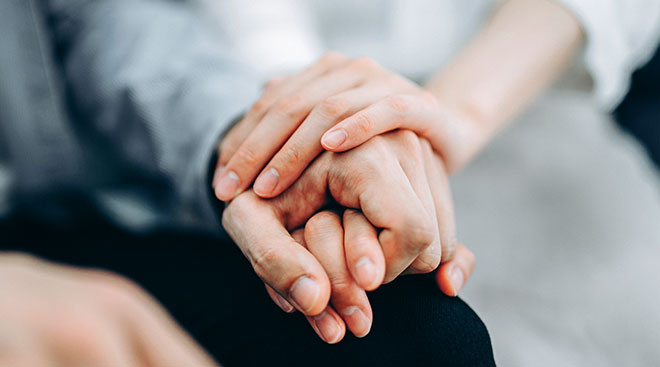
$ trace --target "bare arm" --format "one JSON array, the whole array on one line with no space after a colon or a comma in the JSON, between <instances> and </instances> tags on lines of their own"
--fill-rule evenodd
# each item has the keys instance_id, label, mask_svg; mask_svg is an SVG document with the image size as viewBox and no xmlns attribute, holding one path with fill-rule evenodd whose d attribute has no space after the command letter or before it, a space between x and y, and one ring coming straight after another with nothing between
<instances>
[{"instance_id":1,"label":"bare arm","mask_svg":"<svg viewBox=\"0 0 660 367\"><path fill-rule=\"evenodd\" d=\"M488 23L473 41L459 53L450 65L439 72L427 83L426 89L439 99L444 107L457 114L459 123L469 125L457 130L463 135L453 141L448 164L452 171L461 167L485 145L500 128L513 118L554 81L568 66L582 43L583 35L580 25L571 12L551 0L507 0L497 9Z\"/></svg>"}]
</instances>

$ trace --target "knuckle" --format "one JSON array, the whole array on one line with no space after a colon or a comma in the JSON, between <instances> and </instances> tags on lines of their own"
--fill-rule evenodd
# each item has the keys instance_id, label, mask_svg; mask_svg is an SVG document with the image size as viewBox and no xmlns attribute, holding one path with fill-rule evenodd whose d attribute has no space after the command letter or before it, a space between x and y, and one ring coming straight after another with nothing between
<instances>
[{"instance_id":1,"label":"knuckle","mask_svg":"<svg viewBox=\"0 0 660 367\"><path fill-rule=\"evenodd\" d=\"M229 230L235 227L235 225L244 221L245 217L255 212L265 213L271 207L267 206L259 205L261 202L252 190L248 190L234 198L225 208L222 215L222 224L225 229Z\"/></svg>"},{"instance_id":2,"label":"knuckle","mask_svg":"<svg viewBox=\"0 0 660 367\"><path fill-rule=\"evenodd\" d=\"M368 140L366 144L363 147L356 151L357 156L360 166L364 167L373 171L382 172L384 168L383 162L390 162L393 160L391 147L388 143L387 140L380 135L377 135Z\"/></svg>"},{"instance_id":3,"label":"knuckle","mask_svg":"<svg viewBox=\"0 0 660 367\"><path fill-rule=\"evenodd\" d=\"M302 154L302 148L296 144L287 144L287 146L283 148L280 156L277 160L279 164L285 167L288 167L288 165L293 164L299 162L303 159ZM278 167L278 171L282 174L282 169Z\"/></svg>"},{"instance_id":4,"label":"knuckle","mask_svg":"<svg viewBox=\"0 0 660 367\"><path fill-rule=\"evenodd\" d=\"M328 66L332 65L345 60L347 56L345 56L340 53L335 51L331 51L326 53L319 59L318 63L319 65Z\"/></svg>"},{"instance_id":5,"label":"knuckle","mask_svg":"<svg viewBox=\"0 0 660 367\"><path fill-rule=\"evenodd\" d=\"M435 239L435 231L433 226L430 221L424 220L416 220L414 224L409 224L409 229L407 233L408 241L411 245L413 249L421 251L427 248L432 244Z\"/></svg>"},{"instance_id":6,"label":"knuckle","mask_svg":"<svg viewBox=\"0 0 660 367\"><path fill-rule=\"evenodd\" d=\"M410 130L403 129L396 132L399 143L406 150L410 157L417 161L422 160L423 154L423 149L421 144L420 139L416 133Z\"/></svg>"},{"instance_id":7,"label":"knuckle","mask_svg":"<svg viewBox=\"0 0 660 367\"><path fill-rule=\"evenodd\" d=\"M360 57L350 61L349 68L359 72L368 72L378 70L380 69L380 65L376 61L371 58L367 57Z\"/></svg>"},{"instance_id":8,"label":"knuckle","mask_svg":"<svg viewBox=\"0 0 660 367\"><path fill-rule=\"evenodd\" d=\"M238 151L235 153L235 157L236 157L240 165L243 165L249 167L254 167L259 163L259 159L255 148L251 144L247 144L240 147Z\"/></svg>"},{"instance_id":9,"label":"knuckle","mask_svg":"<svg viewBox=\"0 0 660 367\"><path fill-rule=\"evenodd\" d=\"M292 118L296 117L300 115L304 108L305 98L306 97L302 95L297 93L284 97L277 102L275 106L276 111L280 114L287 117Z\"/></svg>"},{"instance_id":10,"label":"knuckle","mask_svg":"<svg viewBox=\"0 0 660 367\"><path fill-rule=\"evenodd\" d=\"M419 256L415 261L413 268L418 272L423 273L428 273L433 271L440 265L441 261L441 255L437 253L433 252L425 252Z\"/></svg>"},{"instance_id":11,"label":"knuckle","mask_svg":"<svg viewBox=\"0 0 660 367\"><path fill-rule=\"evenodd\" d=\"M431 144L426 138L421 137L420 136L418 140L424 154L427 156L432 156L430 155L434 154L432 145Z\"/></svg>"},{"instance_id":12,"label":"knuckle","mask_svg":"<svg viewBox=\"0 0 660 367\"><path fill-rule=\"evenodd\" d=\"M344 99L336 97L330 97L325 100L319 104L319 112L326 116L330 117L334 119L338 119L344 115L345 115L349 108L349 102Z\"/></svg>"},{"instance_id":13,"label":"knuckle","mask_svg":"<svg viewBox=\"0 0 660 367\"><path fill-rule=\"evenodd\" d=\"M359 159L360 165L363 168L355 173L357 177L361 177L367 173L372 174L372 175L383 171L383 161L386 160L385 156L381 150L379 145L374 144L374 149L370 151L366 151L360 155Z\"/></svg>"},{"instance_id":14,"label":"knuckle","mask_svg":"<svg viewBox=\"0 0 660 367\"><path fill-rule=\"evenodd\" d=\"M52 338L52 341L62 349L66 350L72 348L82 348L88 356L97 356L103 354L104 350L102 343L103 339L101 333L98 329L98 321L95 317L88 313L80 313L82 312L63 314L53 322L52 329L45 332Z\"/></svg>"},{"instance_id":15,"label":"knuckle","mask_svg":"<svg viewBox=\"0 0 660 367\"><path fill-rule=\"evenodd\" d=\"M419 140L420 140L416 133L411 130L403 129L397 132L399 136L406 145L411 146L418 147L422 148L421 147Z\"/></svg>"},{"instance_id":16,"label":"knuckle","mask_svg":"<svg viewBox=\"0 0 660 367\"><path fill-rule=\"evenodd\" d=\"M239 123L228 132L224 139L223 138L218 147L220 153L228 151L235 151L241 142L239 136L238 128Z\"/></svg>"},{"instance_id":17,"label":"knuckle","mask_svg":"<svg viewBox=\"0 0 660 367\"><path fill-rule=\"evenodd\" d=\"M366 252L368 251L365 245L371 243L374 239L375 238L371 235L366 233L356 233L351 239L351 240L356 248L358 250Z\"/></svg>"},{"instance_id":18,"label":"knuckle","mask_svg":"<svg viewBox=\"0 0 660 367\"><path fill-rule=\"evenodd\" d=\"M127 308L137 300L138 296L141 292L137 285L127 279L115 274L110 273L106 273L101 276L101 280L95 291L94 300L106 306L116 310Z\"/></svg>"},{"instance_id":19,"label":"knuckle","mask_svg":"<svg viewBox=\"0 0 660 367\"><path fill-rule=\"evenodd\" d=\"M420 98L426 105L434 107L434 108L438 106L438 99L431 93L425 90L422 90L418 92L419 99Z\"/></svg>"},{"instance_id":20,"label":"knuckle","mask_svg":"<svg viewBox=\"0 0 660 367\"><path fill-rule=\"evenodd\" d=\"M262 114L266 112L272 103L272 99L266 96L263 96L260 98L253 104L251 109L253 113L258 114Z\"/></svg>"},{"instance_id":21,"label":"knuckle","mask_svg":"<svg viewBox=\"0 0 660 367\"><path fill-rule=\"evenodd\" d=\"M263 88L265 92L268 92L275 88L282 83L283 80L280 78L272 78L268 80L267 80L265 84L264 83L264 88Z\"/></svg>"},{"instance_id":22,"label":"knuckle","mask_svg":"<svg viewBox=\"0 0 660 367\"><path fill-rule=\"evenodd\" d=\"M249 254L249 258L252 264L256 274L262 279L266 280L270 278L271 274L271 269L273 269L274 265L279 263L281 259L280 253L273 247L264 247L266 248L253 249Z\"/></svg>"},{"instance_id":23,"label":"knuckle","mask_svg":"<svg viewBox=\"0 0 660 367\"><path fill-rule=\"evenodd\" d=\"M412 107L412 103L409 97L404 95L398 94L387 97L386 102L387 106L391 109L399 113L404 113L409 111Z\"/></svg>"},{"instance_id":24,"label":"knuckle","mask_svg":"<svg viewBox=\"0 0 660 367\"><path fill-rule=\"evenodd\" d=\"M336 223L336 218L334 214L328 211L324 211L316 214L308 220L305 226L305 232L310 235L316 235L327 231L324 230Z\"/></svg>"},{"instance_id":25,"label":"knuckle","mask_svg":"<svg viewBox=\"0 0 660 367\"><path fill-rule=\"evenodd\" d=\"M368 134L374 129L375 123L374 119L369 115L365 113L359 113L354 116L354 127L359 131L364 134Z\"/></svg>"},{"instance_id":26,"label":"knuckle","mask_svg":"<svg viewBox=\"0 0 660 367\"><path fill-rule=\"evenodd\" d=\"M348 273L343 273L341 274L333 274L329 275L331 285L332 289L332 293L345 294L352 291L355 285L351 277Z\"/></svg>"},{"instance_id":27,"label":"knuckle","mask_svg":"<svg viewBox=\"0 0 660 367\"><path fill-rule=\"evenodd\" d=\"M120 292L127 291L133 291L135 286L132 282L125 278L117 274L100 270L94 270L99 276L101 280L100 282L102 286L110 290Z\"/></svg>"}]
</instances>

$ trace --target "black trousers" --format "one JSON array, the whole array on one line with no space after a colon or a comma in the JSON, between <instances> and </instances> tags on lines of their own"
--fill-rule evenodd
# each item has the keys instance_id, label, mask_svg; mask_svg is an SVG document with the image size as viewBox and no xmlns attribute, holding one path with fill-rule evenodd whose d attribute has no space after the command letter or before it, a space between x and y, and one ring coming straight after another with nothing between
<instances>
[{"instance_id":1,"label":"black trousers","mask_svg":"<svg viewBox=\"0 0 660 367\"><path fill-rule=\"evenodd\" d=\"M636 137L645 148L658 169L660 169L660 47L650 61L633 74L630 89L625 98L614 112L615 119L623 129Z\"/></svg>"},{"instance_id":2,"label":"black trousers","mask_svg":"<svg viewBox=\"0 0 660 367\"><path fill-rule=\"evenodd\" d=\"M274 305L267 295L262 282L255 276L249 264L230 240L220 241L194 235L162 234L145 237L127 234L98 222L80 223L72 229L52 228L27 220L15 218L0 224L0 249L5 250L20 250L62 263L108 269L133 279L156 297L187 330L224 366L430 366L494 366L494 361L488 332L481 320L461 299L443 296L429 275L403 277L368 294L375 314L371 333L362 340L349 334L338 345L328 345L320 341L301 314L286 314Z\"/></svg>"}]
</instances>

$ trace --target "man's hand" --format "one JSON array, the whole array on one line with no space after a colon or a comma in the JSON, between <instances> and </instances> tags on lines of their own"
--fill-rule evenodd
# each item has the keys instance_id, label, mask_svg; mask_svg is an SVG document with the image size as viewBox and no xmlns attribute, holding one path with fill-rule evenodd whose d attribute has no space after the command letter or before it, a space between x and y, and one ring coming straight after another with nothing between
<instances>
[{"instance_id":1,"label":"man's hand","mask_svg":"<svg viewBox=\"0 0 660 367\"><path fill-rule=\"evenodd\" d=\"M452 259L456 245L452 203L447 178L441 161L432 151L429 143L409 131L398 131L378 136L354 149L344 153L323 153L284 194L270 200L261 199L251 190L236 197L226 208L223 215L223 224L265 283L296 308L308 316L318 315L326 309L333 286L321 259L299 244L289 233L304 224L330 200L351 209L344 214L344 254L348 271L362 289L374 289L384 281L389 282L404 271L411 273L429 272L435 270L443 259L447 261ZM472 266L468 258L465 266L455 267L456 271L461 271L460 284L452 289L442 288L453 296L470 274Z\"/></svg>"},{"instance_id":2,"label":"man's hand","mask_svg":"<svg viewBox=\"0 0 660 367\"><path fill-rule=\"evenodd\" d=\"M213 366L217 365L169 316L153 299L128 280L106 272L69 268L48 263L23 255L11 255L5 254L0 256L0 366L53 366L57 365L104 366Z\"/></svg>"},{"instance_id":3,"label":"man's hand","mask_svg":"<svg viewBox=\"0 0 660 367\"><path fill-rule=\"evenodd\" d=\"M344 213L346 220L342 223L340 217L333 212L325 211L316 214L305 223L305 228L294 231L292 235L296 241L311 252L323 265L331 282L331 292L330 305L318 316L306 316L310 324L321 338L330 343L338 342L343 338L346 326L358 337L367 336L373 320L373 313L365 291L359 287L351 275L345 257L344 241L355 244L362 233L374 230L370 223L359 212L352 209L346 209ZM454 258L442 264L436 274L437 281L440 287L446 294L455 296L473 270L475 261L474 255L463 245L459 244ZM284 311L289 313L294 311L294 307L280 295L267 285L266 288L273 301Z\"/></svg>"}]
</instances>

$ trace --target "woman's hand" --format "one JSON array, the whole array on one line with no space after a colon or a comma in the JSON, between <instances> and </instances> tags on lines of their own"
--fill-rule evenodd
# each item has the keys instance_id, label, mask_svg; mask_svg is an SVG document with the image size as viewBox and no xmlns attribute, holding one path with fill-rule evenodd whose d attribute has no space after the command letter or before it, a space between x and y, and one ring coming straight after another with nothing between
<instances>
[{"instance_id":1,"label":"woman's hand","mask_svg":"<svg viewBox=\"0 0 660 367\"><path fill-rule=\"evenodd\" d=\"M133 283L119 276L100 271L79 269L52 264L25 255L11 254L0 254L0 352L0 366L57 366L61 365L82 366L218 366L174 321L158 303Z\"/></svg>"},{"instance_id":2,"label":"woman's hand","mask_svg":"<svg viewBox=\"0 0 660 367\"><path fill-rule=\"evenodd\" d=\"M214 186L217 197L224 201L230 200L254 183L254 191L261 197L269 198L277 196L292 184L309 164L325 149L332 151L343 151L356 147L372 137L388 131L400 128L411 130L430 141L435 151L443 157L445 167L452 171L457 167L454 151L463 138L454 120L440 105L435 97L412 82L386 70L369 58L351 59L331 52L310 68L295 76L286 79L273 81L267 85L261 98L250 110L241 122L231 130L221 145L218 166L214 180Z\"/></svg>"}]
</instances>

